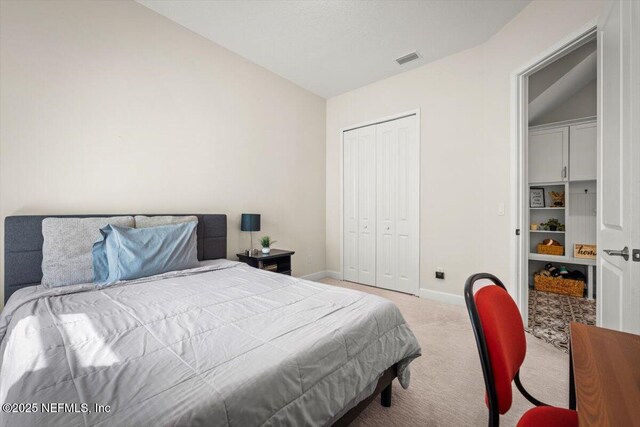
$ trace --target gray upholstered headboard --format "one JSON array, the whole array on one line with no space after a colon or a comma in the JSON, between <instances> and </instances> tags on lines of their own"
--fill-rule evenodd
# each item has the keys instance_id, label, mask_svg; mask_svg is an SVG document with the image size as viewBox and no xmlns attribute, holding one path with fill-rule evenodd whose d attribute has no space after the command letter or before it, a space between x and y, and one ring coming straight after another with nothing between
<instances>
[{"instance_id":1,"label":"gray upholstered headboard","mask_svg":"<svg viewBox=\"0 0 640 427\"><path fill-rule=\"evenodd\" d=\"M102 215L96 214L94 215L46 215L10 216L5 218L4 289L4 298L5 304L12 293L21 288L40 284L42 277L42 248L43 244L42 225L42 219L49 217L74 217L78 218L108 216L119 216L120 214L108 214ZM196 214L198 221L197 231L198 259L203 260L226 258L227 244L227 227L226 214ZM144 214L121 214L135 216ZM166 215L179 215L177 214L162 214Z\"/></svg>"}]
</instances>

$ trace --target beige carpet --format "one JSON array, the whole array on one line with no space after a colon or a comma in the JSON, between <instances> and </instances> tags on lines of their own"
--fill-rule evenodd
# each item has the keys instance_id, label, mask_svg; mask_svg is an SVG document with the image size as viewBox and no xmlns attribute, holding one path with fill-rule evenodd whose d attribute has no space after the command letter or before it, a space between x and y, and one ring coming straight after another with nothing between
<instances>
[{"instance_id":1,"label":"beige carpet","mask_svg":"<svg viewBox=\"0 0 640 427\"><path fill-rule=\"evenodd\" d=\"M484 401L484 384L476 346L465 307L446 304L371 287L324 278L323 283L350 288L379 295L392 300L400 309L422 347L423 355L411 363L411 384L408 390L403 390L395 380L393 390L393 402L390 408L383 408L376 399L352 425L361 426L486 426L488 413ZM550 345L527 334L527 356L521 371L521 378L526 388L535 396L549 404L568 407L568 355ZM514 403L509 413L501 417L501 426L514 426L521 415L532 406L525 400L513 385Z\"/></svg>"}]
</instances>

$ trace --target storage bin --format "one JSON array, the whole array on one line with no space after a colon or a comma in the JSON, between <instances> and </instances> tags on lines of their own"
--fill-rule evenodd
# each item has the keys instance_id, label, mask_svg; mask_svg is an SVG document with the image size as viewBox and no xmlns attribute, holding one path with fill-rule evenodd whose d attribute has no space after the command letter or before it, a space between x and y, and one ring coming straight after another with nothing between
<instances>
[{"instance_id":1,"label":"storage bin","mask_svg":"<svg viewBox=\"0 0 640 427\"><path fill-rule=\"evenodd\" d=\"M585 283L583 281L570 279L565 279L561 277L552 277L535 274L534 277L534 287L536 291L541 291L559 294L579 297L583 297L584 293L584 287Z\"/></svg>"},{"instance_id":2,"label":"storage bin","mask_svg":"<svg viewBox=\"0 0 640 427\"><path fill-rule=\"evenodd\" d=\"M540 254L544 254L561 256L564 255L564 246L538 244L537 247L537 252Z\"/></svg>"}]
</instances>

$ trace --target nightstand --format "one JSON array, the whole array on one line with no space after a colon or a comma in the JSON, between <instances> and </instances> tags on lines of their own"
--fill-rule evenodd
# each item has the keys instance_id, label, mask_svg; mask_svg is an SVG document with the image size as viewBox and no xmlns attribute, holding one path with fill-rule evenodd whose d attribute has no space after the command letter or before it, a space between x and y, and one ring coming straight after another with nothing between
<instances>
[{"instance_id":1,"label":"nightstand","mask_svg":"<svg viewBox=\"0 0 640 427\"><path fill-rule=\"evenodd\" d=\"M236 254L240 262L243 262L253 267L282 274L291 275L292 268L291 267L291 256L296 252L276 249L271 249L269 254L258 253L253 255L248 255L244 253L240 253Z\"/></svg>"}]
</instances>

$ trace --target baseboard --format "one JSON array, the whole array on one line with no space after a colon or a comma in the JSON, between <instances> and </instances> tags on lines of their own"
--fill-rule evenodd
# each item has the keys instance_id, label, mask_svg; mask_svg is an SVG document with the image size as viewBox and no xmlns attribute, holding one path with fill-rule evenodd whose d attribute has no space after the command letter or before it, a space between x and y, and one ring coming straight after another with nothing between
<instances>
[{"instance_id":1,"label":"baseboard","mask_svg":"<svg viewBox=\"0 0 640 427\"><path fill-rule=\"evenodd\" d=\"M317 281L324 278L328 277L328 275L326 271L321 271L313 273L312 273L299 277L306 280Z\"/></svg>"},{"instance_id":2,"label":"baseboard","mask_svg":"<svg viewBox=\"0 0 640 427\"><path fill-rule=\"evenodd\" d=\"M455 305L460 305L464 306L465 304L463 296L437 291L421 288L419 293L419 297Z\"/></svg>"},{"instance_id":3,"label":"baseboard","mask_svg":"<svg viewBox=\"0 0 640 427\"><path fill-rule=\"evenodd\" d=\"M337 271L326 271L326 277L337 280L342 280L342 273Z\"/></svg>"},{"instance_id":4,"label":"baseboard","mask_svg":"<svg viewBox=\"0 0 640 427\"><path fill-rule=\"evenodd\" d=\"M299 277L306 280L316 281L320 280L324 278L330 278L338 280L342 280L342 277L340 272L332 271L321 271L313 273L312 273L302 276Z\"/></svg>"}]
</instances>

